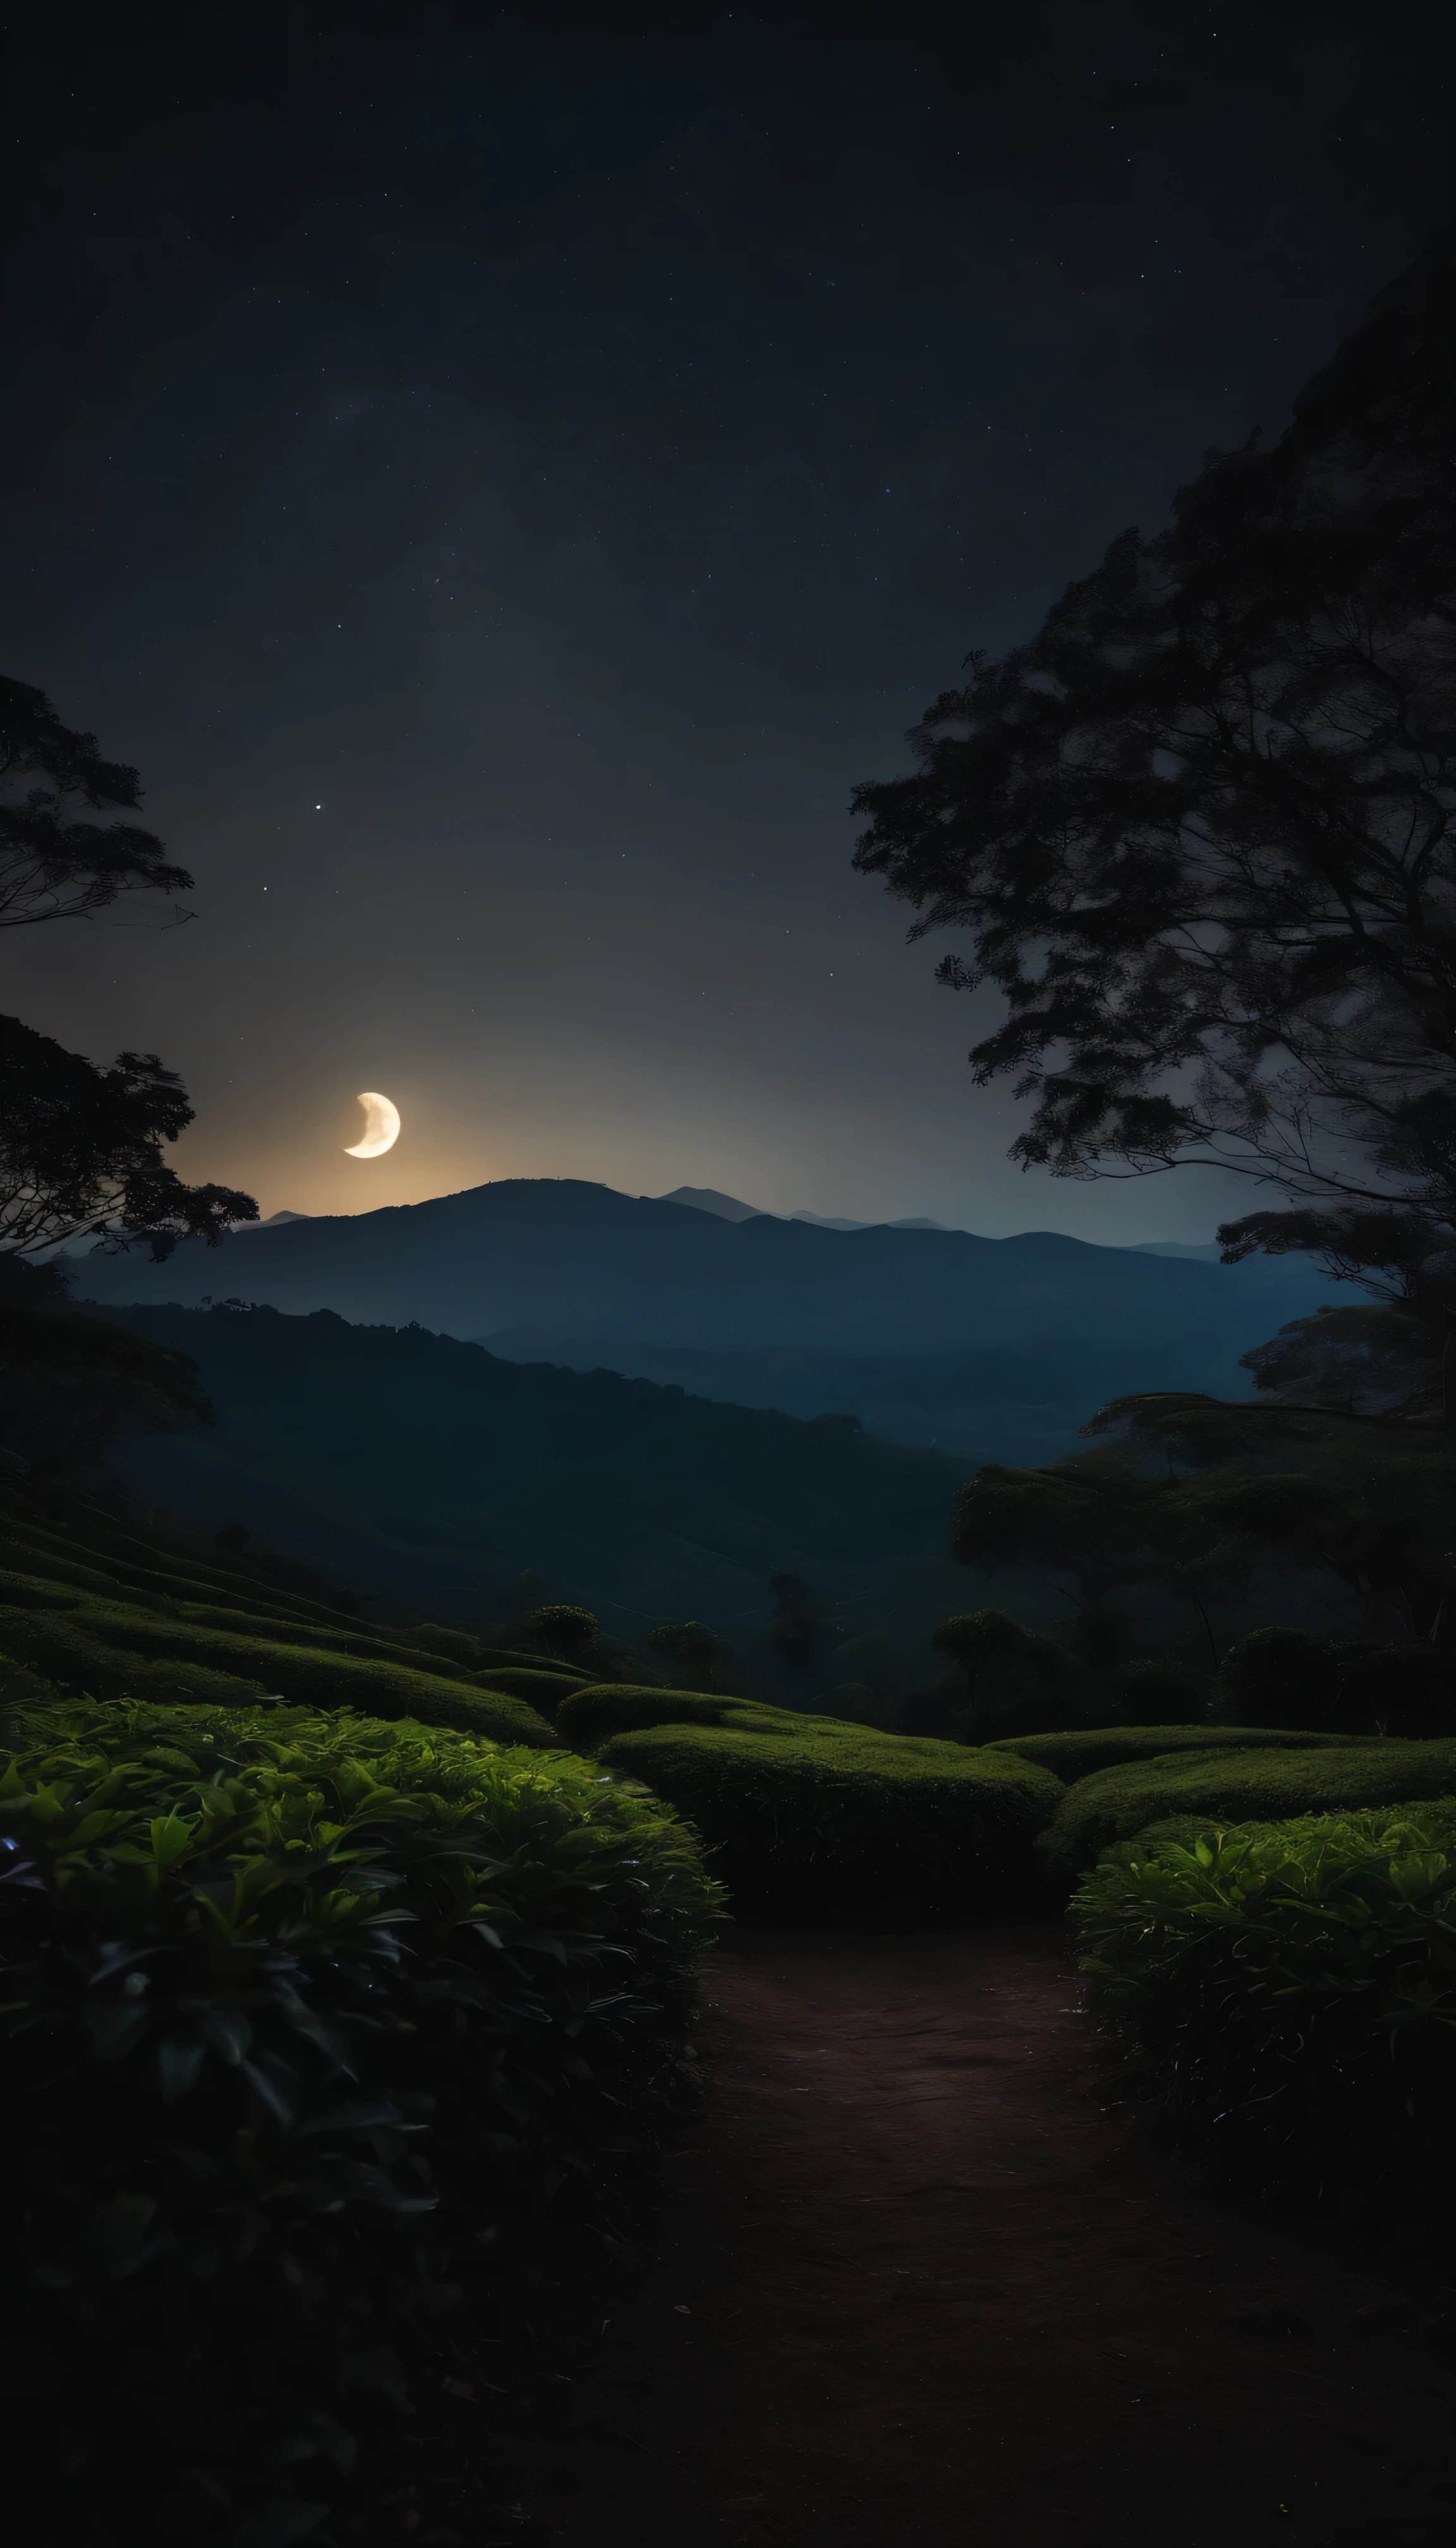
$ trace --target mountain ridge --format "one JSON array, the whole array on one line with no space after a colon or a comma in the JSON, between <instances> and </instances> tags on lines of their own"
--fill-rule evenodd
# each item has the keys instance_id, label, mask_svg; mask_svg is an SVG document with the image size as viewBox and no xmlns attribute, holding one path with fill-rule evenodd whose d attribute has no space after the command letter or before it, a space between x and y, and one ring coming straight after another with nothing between
<instances>
[{"instance_id":1,"label":"mountain ridge","mask_svg":"<svg viewBox=\"0 0 1456 2548\"><path fill-rule=\"evenodd\" d=\"M77 1269L81 1286L100 1304L171 1302L194 1306L245 1287L248 1298L296 1315L325 1308L364 1323L411 1324L480 1341L521 1327L563 1338L613 1335L682 1350L740 1353L774 1349L904 1357L1009 1346L1138 1345L1150 1386L1189 1386L1192 1363L1236 1374L1236 1354L1331 1293L1308 1267L1255 1260L1236 1269L1036 1231L996 1240L958 1231L871 1228L844 1232L761 1215L736 1223L660 1199L632 1198L589 1181L510 1179L366 1215L316 1217L237 1233L217 1252L186 1240L160 1265L128 1256L89 1255Z\"/></svg>"}]
</instances>

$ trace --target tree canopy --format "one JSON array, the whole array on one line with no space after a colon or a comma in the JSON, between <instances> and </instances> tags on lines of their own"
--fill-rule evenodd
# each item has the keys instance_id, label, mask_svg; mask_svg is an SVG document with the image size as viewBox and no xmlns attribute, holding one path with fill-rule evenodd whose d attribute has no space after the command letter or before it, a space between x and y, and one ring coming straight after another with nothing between
<instances>
[{"instance_id":1,"label":"tree canopy","mask_svg":"<svg viewBox=\"0 0 1456 2548\"><path fill-rule=\"evenodd\" d=\"M984 1569L1031 1564L1076 1585L1089 1601L1143 1584L1232 1616L1241 1610L1256 1573L1337 1581L1364 1614L1366 1631L1397 1642L1444 1637L1456 1573L1456 1460L1442 1435L1410 1432L1278 1400L1243 1407L1190 1394L1166 1393L1114 1401L1083 1430L1107 1445L1038 1470L983 1466L956 1499L953 1544L958 1559Z\"/></svg>"},{"instance_id":2,"label":"tree canopy","mask_svg":"<svg viewBox=\"0 0 1456 2548\"><path fill-rule=\"evenodd\" d=\"M194 1116L182 1083L154 1054L124 1052L103 1069L13 1018L0 1018L0 1254L26 1255L87 1233L111 1251L144 1236L156 1257L166 1256L181 1236L200 1236L214 1246L234 1225L257 1221L257 1203L243 1193L214 1184L188 1187L164 1161L160 1145L175 1140Z\"/></svg>"},{"instance_id":3,"label":"tree canopy","mask_svg":"<svg viewBox=\"0 0 1456 2548\"><path fill-rule=\"evenodd\" d=\"M1001 991L1006 1015L970 1055L979 1082L1010 1072L1034 1107L1012 1154L1067 1175L1147 1173L1196 1162L1269 1181L1313 1206L1286 1244L1354 1250L1356 1271L1397 1265L1397 1291L1456 1291L1456 228L1439 232L1297 402L1293 424L1274 448L1212 454L1158 537L1126 531L1091 578L1069 587L1032 643L995 662L972 656L969 682L940 696L913 733L918 773L859 787L854 805L869 818L856 860L920 913L912 934L963 927L975 953L945 959L942 980ZM1231 1254L1282 1242L1274 1214L1221 1232Z\"/></svg>"},{"instance_id":4,"label":"tree canopy","mask_svg":"<svg viewBox=\"0 0 1456 2548\"><path fill-rule=\"evenodd\" d=\"M140 807L140 779L135 767L103 760L95 734L66 729L42 689L0 675L0 927L19 927L56 918L83 917L110 904L123 893L144 889L171 895L192 889L193 878L182 866L168 863L159 838L120 817Z\"/></svg>"}]
</instances>

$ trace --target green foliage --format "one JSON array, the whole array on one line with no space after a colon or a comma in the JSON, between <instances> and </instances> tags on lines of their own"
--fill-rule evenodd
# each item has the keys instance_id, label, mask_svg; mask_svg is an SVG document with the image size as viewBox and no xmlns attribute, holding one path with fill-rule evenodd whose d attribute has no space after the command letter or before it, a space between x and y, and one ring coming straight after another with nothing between
<instances>
[{"instance_id":1,"label":"green foliage","mask_svg":"<svg viewBox=\"0 0 1456 2548\"><path fill-rule=\"evenodd\" d=\"M1456 1787L1456 1741L1425 1742L1362 1740L1343 1744L1165 1755L1111 1767L1082 1777L1067 1793L1046 1834L1042 1848L1049 1867L1057 1876L1070 1877L1094 1864L1104 1849L1168 1816L1191 1814L1228 1822L1278 1822L1298 1816L1373 1808L1439 1796Z\"/></svg>"},{"instance_id":2,"label":"green foliage","mask_svg":"<svg viewBox=\"0 0 1456 2548\"><path fill-rule=\"evenodd\" d=\"M667 1689L658 1685L607 1683L575 1689L559 1705L556 1718L564 1736L578 1748L592 1751L615 1734L664 1725L730 1726L747 1733L791 1734L810 1739L848 1732L860 1735L873 1730L854 1722L721 1693Z\"/></svg>"},{"instance_id":3,"label":"green foliage","mask_svg":"<svg viewBox=\"0 0 1456 2548\"><path fill-rule=\"evenodd\" d=\"M10 2275L26 2333L10 2406L55 2474L57 2530L111 2548L135 2538L136 2493L117 2472L145 2471L147 2535L189 2547L303 2537L322 2514L330 2464L349 2465L360 2425L407 2402L414 2325L468 2286L488 2311L491 2263L538 2240L549 2208L599 2220L613 2168L650 2142L672 2094L691 2005L691 1968L716 1907L688 1835L660 1805L570 1757L495 1751L456 1733L336 1713L74 1703L9 1710L0 1830L9 1846L4 2159L12 2213Z\"/></svg>"},{"instance_id":4,"label":"green foliage","mask_svg":"<svg viewBox=\"0 0 1456 2548\"><path fill-rule=\"evenodd\" d=\"M1445 2198L1456 2070L1456 1800L1224 1829L1208 1828L1122 1849L1084 1877L1073 1903L1099 1997L1138 2038L1170 2117L1230 2172L1309 2197L1355 2192L1407 2202Z\"/></svg>"},{"instance_id":5,"label":"green foliage","mask_svg":"<svg viewBox=\"0 0 1456 2548\"><path fill-rule=\"evenodd\" d=\"M0 1603L0 1647L46 1676L97 1696L119 1696L144 1681L156 1687L155 1675L138 1673L138 1664L167 1667L167 1686L223 1697L222 1678L232 1678L238 1698L255 1696L260 1687L301 1705L352 1705L383 1718L407 1716L503 1741L548 1745L557 1739L546 1721L523 1699L397 1663L287 1642L261 1634L206 1627L136 1605L42 1592L70 1607L16 1602L17 1578L11 1577L2 1589L11 1596Z\"/></svg>"},{"instance_id":6,"label":"green foliage","mask_svg":"<svg viewBox=\"0 0 1456 2548\"><path fill-rule=\"evenodd\" d=\"M1177 1754L1278 1749L1323 1749L1343 1744L1350 1739L1336 1734L1257 1727L1176 1723L1159 1725L1121 1725L999 1738L987 1748L1011 1753L1046 1767L1067 1782L1079 1781L1097 1771Z\"/></svg>"},{"instance_id":7,"label":"green foliage","mask_svg":"<svg viewBox=\"0 0 1456 2548\"><path fill-rule=\"evenodd\" d=\"M147 1601L212 1599L258 1615L314 1620L328 1628L358 1625L355 1597L295 1561L250 1549L246 1558L172 1531L138 1537L137 1529L76 1495L58 1499L46 1521L12 1511L0 1525L0 1562L24 1572Z\"/></svg>"},{"instance_id":8,"label":"green foliage","mask_svg":"<svg viewBox=\"0 0 1456 2548\"><path fill-rule=\"evenodd\" d=\"M555 1709L562 1700L587 1685L587 1677L583 1673L539 1665L494 1664L483 1669L477 1678L493 1696L502 1693L539 1709Z\"/></svg>"},{"instance_id":9,"label":"green foliage","mask_svg":"<svg viewBox=\"0 0 1456 2548\"><path fill-rule=\"evenodd\" d=\"M0 1640L28 1664L73 1688L99 1696L169 1695L233 1704L267 1693L309 1705L350 1704L384 1718L407 1715L501 1741L548 1745L557 1738L532 1701L548 1705L583 1677L462 1637L466 1653L427 1649L415 1632L369 1625L268 1583L258 1568L286 1562L254 1558L245 1572L228 1574L214 1554L201 1563L137 1538L112 1518L75 1503L73 1531L65 1536L30 1518L12 1514L0 1539ZM457 1632L428 1631L447 1641Z\"/></svg>"},{"instance_id":10,"label":"green foliage","mask_svg":"<svg viewBox=\"0 0 1456 2548\"><path fill-rule=\"evenodd\" d=\"M489 1679L494 1686L510 1687L503 1676L511 1672L527 1672L556 1683L578 1684L591 1677L580 1669L558 1660L543 1668L539 1650L496 1648L467 1630L426 1622L399 1631L388 1632L395 1642L412 1648L418 1656L442 1659L475 1676Z\"/></svg>"},{"instance_id":11,"label":"green foliage","mask_svg":"<svg viewBox=\"0 0 1456 2548\"><path fill-rule=\"evenodd\" d=\"M411 1642L421 1651L457 1663L468 1671L478 1668L482 1658L481 1640L468 1632L427 1621L411 1629Z\"/></svg>"},{"instance_id":12,"label":"green foliage","mask_svg":"<svg viewBox=\"0 0 1456 2548\"><path fill-rule=\"evenodd\" d=\"M531 1612L527 1625L545 1651L569 1663L597 1637L598 1621L592 1611L578 1604L557 1602L543 1605Z\"/></svg>"},{"instance_id":13,"label":"green foliage","mask_svg":"<svg viewBox=\"0 0 1456 2548\"><path fill-rule=\"evenodd\" d=\"M896 1918L946 1916L1023 1896L1034 1879L1033 1838L1051 1815L1063 1790L1049 1773L1012 1756L806 1719L802 1730L782 1732L683 1722L615 1735L601 1747L602 1765L642 1780L690 1819L711 1850L710 1862L740 1912L777 1918L852 1920L870 1927Z\"/></svg>"}]
</instances>

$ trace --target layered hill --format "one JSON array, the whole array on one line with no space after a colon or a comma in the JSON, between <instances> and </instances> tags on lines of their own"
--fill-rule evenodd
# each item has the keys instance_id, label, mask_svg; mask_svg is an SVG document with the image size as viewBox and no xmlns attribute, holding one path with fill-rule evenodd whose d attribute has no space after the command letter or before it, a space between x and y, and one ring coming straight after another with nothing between
<instances>
[{"instance_id":1,"label":"layered hill","mask_svg":"<svg viewBox=\"0 0 1456 2548\"><path fill-rule=\"evenodd\" d=\"M813 1686L886 1675L904 1686L931 1668L928 1632L976 1583L947 1555L951 1500L964 1473L952 1459L877 1442L835 1420L816 1423L697 1399L636 1379L518 1365L423 1328L362 1327L323 1311L296 1318L271 1311L159 1307L111 1314L196 1363L216 1416L211 1426L136 1442L120 1462L129 1491L144 1508L164 1507L202 1533L239 1523L264 1542L343 1576L394 1613L476 1626L524 1605L519 1581L530 1576L534 1598L578 1598L630 1644L660 1621L692 1617L707 1621L738 1655L761 1658L775 1605L771 1577L799 1577L805 1592L798 1638Z\"/></svg>"},{"instance_id":2,"label":"layered hill","mask_svg":"<svg viewBox=\"0 0 1456 2548\"><path fill-rule=\"evenodd\" d=\"M190 1307L226 1295L303 1315L324 1307L355 1322L419 1323L516 1357L640 1371L756 1405L785 1398L805 1413L804 1394L834 1379L834 1402L853 1414L855 1373L754 1372L740 1358L769 1355L878 1362L1021 1352L1053 1374L1044 1398L1069 1394L1080 1415L1120 1387L1227 1389L1237 1384L1237 1354L1326 1296L1308 1266L1257 1261L1239 1268L1088 1244L1051 1231L991 1240L960 1231L883 1228L842 1230L756 1216L737 1223L672 1200L635 1199L578 1180L507 1180L419 1204L354 1217L309 1219L238 1233L218 1252L187 1241L161 1266L139 1254L85 1259L77 1287L101 1303L173 1301ZM717 1382L691 1365L674 1366L665 1356L718 1357ZM946 1433L932 1421L911 1421L911 1439ZM954 1436L957 1453L977 1450L962 1426ZM896 1393L879 1389L878 1407L892 1410Z\"/></svg>"}]
</instances>

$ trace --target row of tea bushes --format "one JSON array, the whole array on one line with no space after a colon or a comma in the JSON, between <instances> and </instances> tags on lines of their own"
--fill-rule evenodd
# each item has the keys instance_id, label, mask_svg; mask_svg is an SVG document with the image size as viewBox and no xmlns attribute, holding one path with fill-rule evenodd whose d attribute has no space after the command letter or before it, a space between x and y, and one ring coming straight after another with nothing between
<instances>
[{"instance_id":1,"label":"row of tea bushes","mask_svg":"<svg viewBox=\"0 0 1456 2548\"><path fill-rule=\"evenodd\" d=\"M220 1704L274 1694L294 1703L324 1707L349 1705L386 1718L410 1717L505 1742L549 1746L557 1739L549 1723L529 1701L459 1677L417 1669L410 1660L364 1657L271 1636L263 1619L228 1628L199 1623L179 1608L165 1611L74 1593L12 1575L0 1578L0 1648L34 1671L99 1699L147 1693Z\"/></svg>"},{"instance_id":2,"label":"row of tea bushes","mask_svg":"<svg viewBox=\"0 0 1456 2548\"><path fill-rule=\"evenodd\" d=\"M1174 1723L1074 1729L1041 1734L998 1738L984 1748L994 1752L1012 1752L1048 1770L1070 1784L1102 1770L1171 1755L1230 1751L1321 1749L1353 1743L1361 1738L1328 1732Z\"/></svg>"},{"instance_id":3,"label":"row of tea bushes","mask_svg":"<svg viewBox=\"0 0 1456 2548\"><path fill-rule=\"evenodd\" d=\"M1320 1744L1289 1737L1282 1743L1251 1743L1245 1748L1192 1748L1120 1763L1082 1776L1066 1790L1038 1845L1049 1873L1063 1885L1094 1865L1105 1850L1172 1817L1195 1817L1210 1823L1283 1822L1297 1817L1403 1804L1441 1797L1456 1791L1456 1740L1346 1739Z\"/></svg>"},{"instance_id":4,"label":"row of tea bushes","mask_svg":"<svg viewBox=\"0 0 1456 2548\"><path fill-rule=\"evenodd\" d=\"M861 1926L951 1916L1025 1903L1036 1891L1035 1836L1055 1809L1061 1790L1049 1774L1032 1765L934 1741L888 1736L849 1724L812 1735L673 1724L612 1737L599 1750L602 1766L640 1780L685 1815L711 1846L710 1864L745 1916L788 1920L851 1919Z\"/></svg>"},{"instance_id":5,"label":"row of tea bushes","mask_svg":"<svg viewBox=\"0 0 1456 2548\"><path fill-rule=\"evenodd\" d=\"M1115 1727L1007 1739L980 1748L907 1736L730 1696L616 1684L587 1686L561 1701L555 1718L565 1739L660 1793L698 1827L736 1906L749 1917L926 1918L1029 1899L1049 1885L1059 1894L1107 1846L1169 1814L1187 1812L1275 1820L1343 1804L1376 1804L1443 1793L1456 1786L1456 1743L1386 1742L1314 1732L1185 1726Z\"/></svg>"},{"instance_id":6,"label":"row of tea bushes","mask_svg":"<svg viewBox=\"0 0 1456 2548\"><path fill-rule=\"evenodd\" d=\"M860 1724L730 1697L604 1684L563 1700L557 1720L567 1740L595 1750L603 1768L640 1781L689 1819L710 1847L710 1864L743 1916L791 1920L850 1919L863 1924L946 1916L1026 1899L1038 1876L1032 1842L1061 1798L1060 1782L1036 1765L941 1741L892 1735Z\"/></svg>"},{"instance_id":7,"label":"row of tea bushes","mask_svg":"<svg viewBox=\"0 0 1456 2548\"><path fill-rule=\"evenodd\" d=\"M1307 2199L1355 2198L1362 2206L1445 2202L1456 2076L1456 1798L1438 1802L1219 1828L1189 1820L1115 1847L1081 1882L1073 1902L1098 1999L1139 2044L1143 2072L1173 2123L1211 2156L1222 2174Z\"/></svg>"},{"instance_id":8,"label":"row of tea bushes","mask_svg":"<svg viewBox=\"0 0 1456 2548\"><path fill-rule=\"evenodd\" d=\"M407 2409L416 2331L464 2291L479 2313L511 2309L512 2272L553 2216L599 2227L614 2173L648 2148L680 2094L697 1957L719 1904L690 1837L662 1804L567 1754L494 1749L452 1731L347 1713L56 1701L7 1711L0 1791L8 1910L4 2138L14 2356L9 2405L57 2535L120 2548L138 2534L192 2548L275 2548L315 2534L357 2460L361 2427Z\"/></svg>"},{"instance_id":9,"label":"row of tea bushes","mask_svg":"<svg viewBox=\"0 0 1456 2548\"><path fill-rule=\"evenodd\" d=\"M555 1739L547 1718L558 1699L590 1678L577 1668L530 1653L491 1648L466 1633L429 1623L406 1630L371 1623L270 1583L257 1568L286 1561L259 1559L251 1573L198 1541L190 1555L138 1535L116 1517L76 1501L65 1525L13 1509L0 1515L0 1642L46 1676L94 1695L113 1695L127 1689L227 1703L268 1691L305 1704L346 1703L387 1717L409 1714L502 1741L547 1744Z\"/></svg>"}]
</instances>

